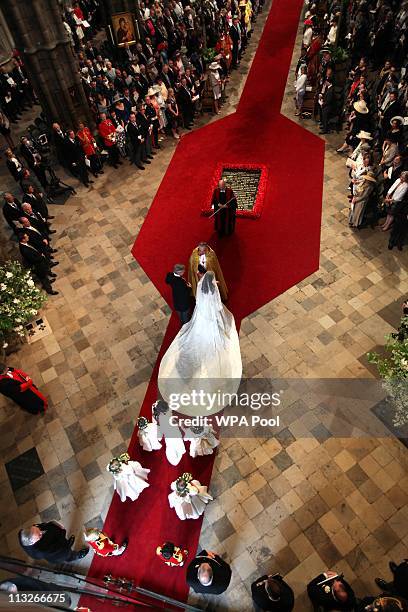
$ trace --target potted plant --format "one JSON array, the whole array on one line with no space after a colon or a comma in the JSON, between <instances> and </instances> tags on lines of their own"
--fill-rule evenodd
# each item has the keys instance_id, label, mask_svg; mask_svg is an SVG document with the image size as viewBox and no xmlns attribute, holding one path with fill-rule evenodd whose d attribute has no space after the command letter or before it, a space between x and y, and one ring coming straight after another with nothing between
<instances>
[{"instance_id":1,"label":"potted plant","mask_svg":"<svg viewBox=\"0 0 408 612\"><path fill-rule=\"evenodd\" d=\"M30 271L23 268L19 262L15 261L8 261L0 266L0 348L8 353L12 347L19 344L25 339L25 329L24 325L32 320L37 314L42 305L47 299L46 295L42 291L36 287Z\"/></svg>"},{"instance_id":2,"label":"potted plant","mask_svg":"<svg viewBox=\"0 0 408 612\"><path fill-rule=\"evenodd\" d=\"M393 423L395 427L400 427L408 424L408 315L405 315L401 321L399 332L386 336L387 341L385 346L386 356L383 357L376 353L368 353L367 357L369 362L376 365L379 373L383 380L383 386L394 406L395 410L393 418Z\"/></svg>"}]
</instances>

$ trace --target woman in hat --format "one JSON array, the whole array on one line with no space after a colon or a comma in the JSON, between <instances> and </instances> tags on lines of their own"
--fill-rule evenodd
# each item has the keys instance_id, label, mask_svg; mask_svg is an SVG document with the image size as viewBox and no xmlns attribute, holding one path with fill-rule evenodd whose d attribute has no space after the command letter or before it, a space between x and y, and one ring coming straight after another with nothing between
<instances>
[{"instance_id":1,"label":"woman in hat","mask_svg":"<svg viewBox=\"0 0 408 612\"><path fill-rule=\"evenodd\" d=\"M357 165L362 165L363 155L367 153L371 152L371 146L373 138L369 132L362 130L355 136L359 141L359 143L353 151L349 157L356 162Z\"/></svg>"},{"instance_id":2,"label":"woman in hat","mask_svg":"<svg viewBox=\"0 0 408 612\"><path fill-rule=\"evenodd\" d=\"M408 198L408 172L404 171L396 181L395 181L386 194L384 202L386 207L387 213L386 221L382 226L382 231L387 231L393 223L394 219L394 215L399 208L399 203Z\"/></svg>"},{"instance_id":3,"label":"woman in hat","mask_svg":"<svg viewBox=\"0 0 408 612\"><path fill-rule=\"evenodd\" d=\"M189 473L185 473L171 484L171 492L168 496L170 507L175 509L177 515L180 520L193 519L199 518L204 512L207 503L214 499L207 491L207 486L204 486Z\"/></svg>"},{"instance_id":4,"label":"woman in hat","mask_svg":"<svg viewBox=\"0 0 408 612\"><path fill-rule=\"evenodd\" d=\"M387 137L391 137L394 142L398 143L398 145L402 144L403 140L403 132L404 118L401 116L394 116L390 121L390 129L387 134Z\"/></svg>"},{"instance_id":5,"label":"woman in hat","mask_svg":"<svg viewBox=\"0 0 408 612\"><path fill-rule=\"evenodd\" d=\"M131 461L128 453L123 453L110 461L106 469L113 476L114 482L114 489L118 494L123 503L129 497L133 502L137 499L142 491L149 486L147 480L150 470L143 468L139 462L135 461Z\"/></svg>"},{"instance_id":6,"label":"woman in hat","mask_svg":"<svg viewBox=\"0 0 408 612\"><path fill-rule=\"evenodd\" d=\"M313 21L309 18L304 21L305 29L303 35L302 44L307 50L310 46L312 40L313 32Z\"/></svg>"},{"instance_id":7,"label":"woman in hat","mask_svg":"<svg viewBox=\"0 0 408 612\"><path fill-rule=\"evenodd\" d=\"M221 95L222 88L223 84L219 73L220 65L216 62L212 62L209 66L210 74L209 76L214 98L214 109L216 114L220 114L219 102Z\"/></svg>"},{"instance_id":8,"label":"woman in hat","mask_svg":"<svg viewBox=\"0 0 408 612\"><path fill-rule=\"evenodd\" d=\"M357 134L362 131L370 133L371 125L371 119L368 108L364 100L359 100L353 104L353 110L349 117L349 127L347 135L343 144L337 151L338 153L349 152L351 148L355 148L358 143L358 139Z\"/></svg>"},{"instance_id":9,"label":"woman in hat","mask_svg":"<svg viewBox=\"0 0 408 612\"><path fill-rule=\"evenodd\" d=\"M365 210L368 202L376 184L376 180L373 171L368 171L360 177L360 183L356 188L351 203L351 207L349 217L349 226L355 228L360 228L363 222Z\"/></svg>"}]
</instances>

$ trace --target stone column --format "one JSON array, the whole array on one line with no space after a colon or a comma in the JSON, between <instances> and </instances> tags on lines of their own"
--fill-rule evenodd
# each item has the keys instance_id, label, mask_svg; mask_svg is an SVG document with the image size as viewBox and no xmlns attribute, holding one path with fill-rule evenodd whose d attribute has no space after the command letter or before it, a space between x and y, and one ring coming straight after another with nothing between
<instances>
[{"instance_id":1,"label":"stone column","mask_svg":"<svg viewBox=\"0 0 408 612\"><path fill-rule=\"evenodd\" d=\"M73 52L69 38L64 26L58 2L54 0L3 0L2 5L3 12L17 48L22 54L29 77L43 110L50 122L57 121L67 127L75 128L78 120L84 120L88 125L93 123L91 114L81 82L76 59Z\"/></svg>"},{"instance_id":2,"label":"stone column","mask_svg":"<svg viewBox=\"0 0 408 612\"><path fill-rule=\"evenodd\" d=\"M13 61L12 62L14 44L2 12L0 8L0 66L4 67L7 70L12 70L14 66Z\"/></svg>"}]
</instances>

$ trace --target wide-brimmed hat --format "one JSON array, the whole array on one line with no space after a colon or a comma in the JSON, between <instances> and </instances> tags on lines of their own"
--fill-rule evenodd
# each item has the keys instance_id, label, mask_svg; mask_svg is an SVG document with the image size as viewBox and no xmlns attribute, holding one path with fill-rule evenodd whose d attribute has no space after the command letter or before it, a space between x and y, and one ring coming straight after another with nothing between
<instances>
[{"instance_id":1,"label":"wide-brimmed hat","mask_svg":"<svg viewBox=\"0 0 408 612\"><path fill-rule=\"evenodd\" d=\"M361 176L360 178L373 182L377 182L375 177L374 172L370 171L369 170L366 174L362 175Z\"/></svg>"},{"instance_id":2,"label":"wide-brimmed hat","mask_svg":"<svg viewBox=\"0 0 408 612\"><path fill-rule=\"evenodd\" d=\"M403 126L404 122L404 117L400 116L395 116L391 118L390 123L392 126L392 122L396 120L398 120Z\"/></svg>"},{"instance_id":3,"label":"wide-brimmed hat","mask_svg":"<svg viewBox=\"0 0 408 612\"><path fill-rule=\"evenodd\" d=\"M359 130L361 131L356 135L356 138L360 139L371 140L373 139L370 133L363 130Z\"/></svg>"},{"instance_id":4,"label":"wide-brimmed hat","mask_svg":"<svg viewBox=\"0 0 408 612\"><path fill-rule=\"evenodd\" d=\"M147 96L154 96L156 92L154 91L153 87L152 87L148 89Z\"/></svg>"},{"instance_id":5,"label":"wide-brimmed hat","mask_svg":"<svg viewBox=\"0 0 408 612\"><path fill-rule=\"evenodd\" d=\"M354 102L353 106L356 111L362 114L368 114L369 112L369 110L364 100L357 100L359 101Z\"/></svg>"},{"instance_id":6,"label":"wide-brimmed hat","mask_svg":"<svg viewBox=\"0 0 408 612\"><path fill-rule=\"evenodd\" d=\"M211 70L217 70L221 67L220 66L217 62L213 62L207 67Z\"/></svg>"},{"instance_id":7,"label":"wide-brimmed hat","mask_svg":"<svg viewBox=\"0 0 408 612\"><path fill-rule=\"evenodd\" d=\"M155 85L151 88L150 88L154 93L154 95L159 94L157 93L161 93L162 90L160 86L161 85L157 85L157 84Z\"/></svg>"}]
</instances>

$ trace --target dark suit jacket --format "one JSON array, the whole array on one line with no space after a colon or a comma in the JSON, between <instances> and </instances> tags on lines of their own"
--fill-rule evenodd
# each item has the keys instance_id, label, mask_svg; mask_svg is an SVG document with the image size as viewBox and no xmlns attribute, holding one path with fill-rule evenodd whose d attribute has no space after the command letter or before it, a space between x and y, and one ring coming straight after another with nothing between
<instances>
[{"instance_id":1,"label":"dark suit jacket","mask_svg":"<svg viewBox=\"0 0 408 612\"><path fill-rule=\"evenodd\" d=\"M218 594L222 593L227 589L231 579L231 568L222 558L217 555L216 554L215 559L207 556L207 551L203 550L199 554L188 566L186 580L189 586L197 593ZM213 580L210 586L203 586L199 581L197 575L199 566L203 563L207 563L211 566L213 573Z\"/></svg>"},{"instance_id":2,"label":"dark suit jacket","mask_svg":"<svg viewBox=\"0 0 408 612\"><path fill-rule=\"evenodd\" d=\"M44 559L52 563L56 563L64 561L69 556L71 548L66 538L66 531L55 523L51 522L37 525L44 533L41 539L36 543L30 546L23 546L20 539L20 544L25 552L33 559Z\"/></svg>"},{"instance_id":3,"label":"dark suit jacket","mask_svg":"<svg viewBox=\"0 0 408 612\"><path fill-rule=\"evenodd\" d=\"M387 106L383 114L382 125L383 129L390 129L390 122L392 118L396 116L400 116L404 114L401 110L400 104L398 100L395 100L392 104Z\"/></svg>"},{"instance_id":4,"label":"dark suit jacket","mask_svg":"<svg viewBox=\"0 0 408 612\"><path fill-rule=\"evenodd\" d=\"M267 612L292 612L294 605L294 595L293 591L280 575L273 576L280 584L281 593L279 601L274 601L270 599L265 588L265 580L266 582L269 576L265 575L256 580L251 586L252 599L261 609Z\"/></svg>"},{"instance_id":5,"label":"dark suit jacket","mask_svg":"<svg viewBox=\"0 0 408 612\"><path fill-rule=\"evenodd\" d=\"M19 201L15 198L15 203L17 204L17 208L14 208L14 206L11 206L9 202L5 201L3 207L3 214L7 222L8 223L18 221L20 217L25 214L21 211L21 205Z\"/></svg>"},{"instance_id":6,"label":"dark suit jacket","mask_svg":"<svg viewBox=\"0 0 408 612\"><path fill-rule=\"evenodd\" d=\"M184 278L177 276L173 273L169 272L166 276L165 280L167 284L171 286L172 290L174 309L181 312L186 311L190 308L190 302L191 290Z\"/></svg>"},{"instance_id":7,"label":"dark suit jacket","mask_svg":"<svg viewBox=\"0 0 408 612\"><path fill-rule=\"evenodd\" d=\"M399 564L395 571L394 576L394 586L397 594L404 598L408 599L408 560L404 560L403 562Z\"/></svg>"},{"instance_id":8,"label":"dark suit jacket","mask_svg":"<svg viewBox=\"0 0 408 612\"><path fill-rule=\"evenodd\" d=\"M80 164L84 163L84 153L82 147L78 141L72 142L67 138L65 145L65 155L67 160L70 165L75 164Z\"/></svg>"}]
</instances>

